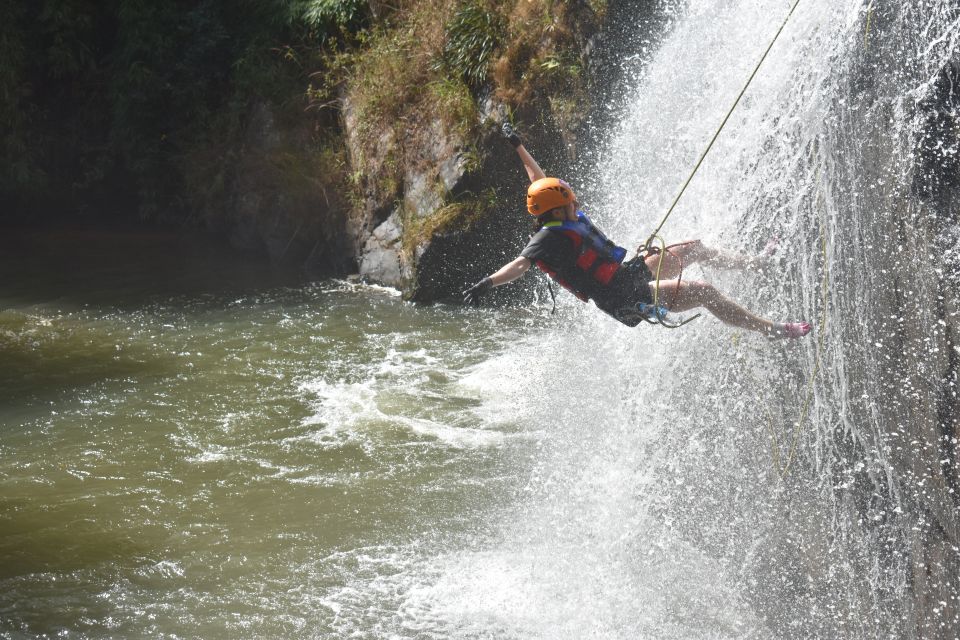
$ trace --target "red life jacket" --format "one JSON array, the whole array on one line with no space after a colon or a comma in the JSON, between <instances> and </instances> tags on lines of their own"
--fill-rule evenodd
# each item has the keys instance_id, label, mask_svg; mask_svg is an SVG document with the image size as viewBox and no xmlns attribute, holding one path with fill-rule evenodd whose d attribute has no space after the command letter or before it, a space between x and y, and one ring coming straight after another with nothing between
<instances>
[{"instance_id":1,"label":"red life jacket","mask_svg":"<svg viewBox=\"0 0 960 640\"><path fill-rule=\"evenodd\" d=\"M565 266L548 264L541 259L536 261L537 267L562 286L584 301L601 296L619 269L627 250L616 245L594 226L582 212L577 212L577 221L555 221L544 224L542 228L551 233L561 233L572 242L572 251L576 258L572 268Z\"/></svg>"}]
</instances>

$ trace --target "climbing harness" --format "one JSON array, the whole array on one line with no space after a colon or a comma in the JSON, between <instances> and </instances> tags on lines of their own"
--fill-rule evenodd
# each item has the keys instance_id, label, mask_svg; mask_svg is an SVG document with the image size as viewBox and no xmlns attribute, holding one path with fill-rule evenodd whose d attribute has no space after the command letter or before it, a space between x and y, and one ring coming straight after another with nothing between
<instances>
[{"instance_id":1,"label":"climbing harness","mask_svg":"<svg viewBox=\"0 0 960 640\"><path fill-rule=\"evenodd\" d=\"M644 315L644 319L651 324L659 324L667 328L675 329L691 322L703 314L698 313L677 323L666 322L666 311L674 304L679 293L679 284L682 280L683 265L682 258L669 249L690 243L680 243L667 246L662 236L656 235L656 239L660 241L660 246L651 248L647 255L660 254L661 258L658 262L655 277L654 296L652 306L652 314L644 313L644 309L639 309ZM663 264L663 258L668 254L672 255L679 263L679 269L677 277L678 286L669 305L665 307L660 304L660 291L661 271Z\"/></svg>"},{"instance_id":2,"label":"climbing harness","mask_svg":"<svg viewBox=\"0 0 960 640\"><path fill-rule=\"evenodd\" d=\"M653 242L659 238L661 243L661 249L666 249L665 243L659 235L662 228L676 207L685 191L696 174L756 75L758 71L799 4L801 0L795 0L790 10L732 105L725 116L678 193L672 202L663 218L641 247L637 251L639 256L651 255L654 251ZM661 314L657 314L657 318L654 322L669 328L678 328L698 316L693 317L676 325L663 324ZM654 295L655 305L658 299L660 282L659 276L660 268L658 264Z\"/></svg>"}]
</instances>

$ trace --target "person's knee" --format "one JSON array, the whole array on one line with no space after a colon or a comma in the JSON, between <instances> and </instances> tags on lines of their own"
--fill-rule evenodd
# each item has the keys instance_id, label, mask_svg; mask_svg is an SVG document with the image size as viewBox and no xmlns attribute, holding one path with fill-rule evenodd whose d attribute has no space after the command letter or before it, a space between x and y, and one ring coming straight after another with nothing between
<instances>
[{"instance_id":1,"label":"person's knee","mask_svg":"<svg viewBox=\"0 0 960 640\"><path fill-rule=\"evenodd\" d=\"M719 297L719 293L713 285L707 282L701 281L688 281L684 283L691 296L697 300L702 304L709 303L715 300Z\"/></svg>"},{"instance_id":2,"label":"person's knee","mask_svg":"<svg viewBox=\"0 0 960 640\"><path fill-rule=\"evenodd\" d=\"M703 247L701 240L696 239L682 241L669 246L668 250L675 255L684 258L694 257Z\"/></svg>"},{"instance_id":3,"label":"person's knee","mask_svg":"<svg viewBox=\"0 0 960 640\"><path fill-rule=\"evenodd\" d=\"M698 239L694 239L683 242L678 248L680 250L678 254L683 260L691 263L702 262L707 262L715 258L718 252L704 244L702 240Z\"/></svg>"}]
</instances>

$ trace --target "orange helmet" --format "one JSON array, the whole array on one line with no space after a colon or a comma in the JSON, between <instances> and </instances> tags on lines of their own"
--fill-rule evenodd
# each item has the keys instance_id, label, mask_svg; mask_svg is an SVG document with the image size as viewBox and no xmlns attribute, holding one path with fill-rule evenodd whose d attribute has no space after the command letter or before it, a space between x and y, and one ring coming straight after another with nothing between
<instances>
[{"instance_id":1,"label":"orange helmet","mask_svg":"<svg viewBox=\"0 0 960 640\"><path fill-rule=\"evenodd\" d=\"M576 197L569 184L560 179L547 177L540 179L532 183L528 189L527 196L527 210L531 215L538 216L555 208L569 204L575 201Z\"/></svg>"}]
</instances>

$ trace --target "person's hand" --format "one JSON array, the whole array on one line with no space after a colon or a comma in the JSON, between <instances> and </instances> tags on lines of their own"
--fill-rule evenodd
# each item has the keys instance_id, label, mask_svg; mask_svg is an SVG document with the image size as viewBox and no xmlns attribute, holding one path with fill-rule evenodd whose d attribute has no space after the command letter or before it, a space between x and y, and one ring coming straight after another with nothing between
<instances>
[{"instance_id":1,"label":"person's hand","mask_svg":"<svg viewBox=\"0 0 960 640\"><path fill-rule=\"evenodd\" d=\"M469 288L462 292L463 299L464 303L477 306L481 297L481 296L493 287L493 283L490 277L486 277Z\"/></svg>"},{"instance_id":2,"label":"person's hand","mask_svg":"<svg viewBox=\"0 0 960 640\"><path fill-rule=\"evenodd\" d=\"M503 135L511 144L515 148L519 147L522 143L516 131L510 122L505 122L502 126L502 131Z\"/></svg>"}]
</instances>

